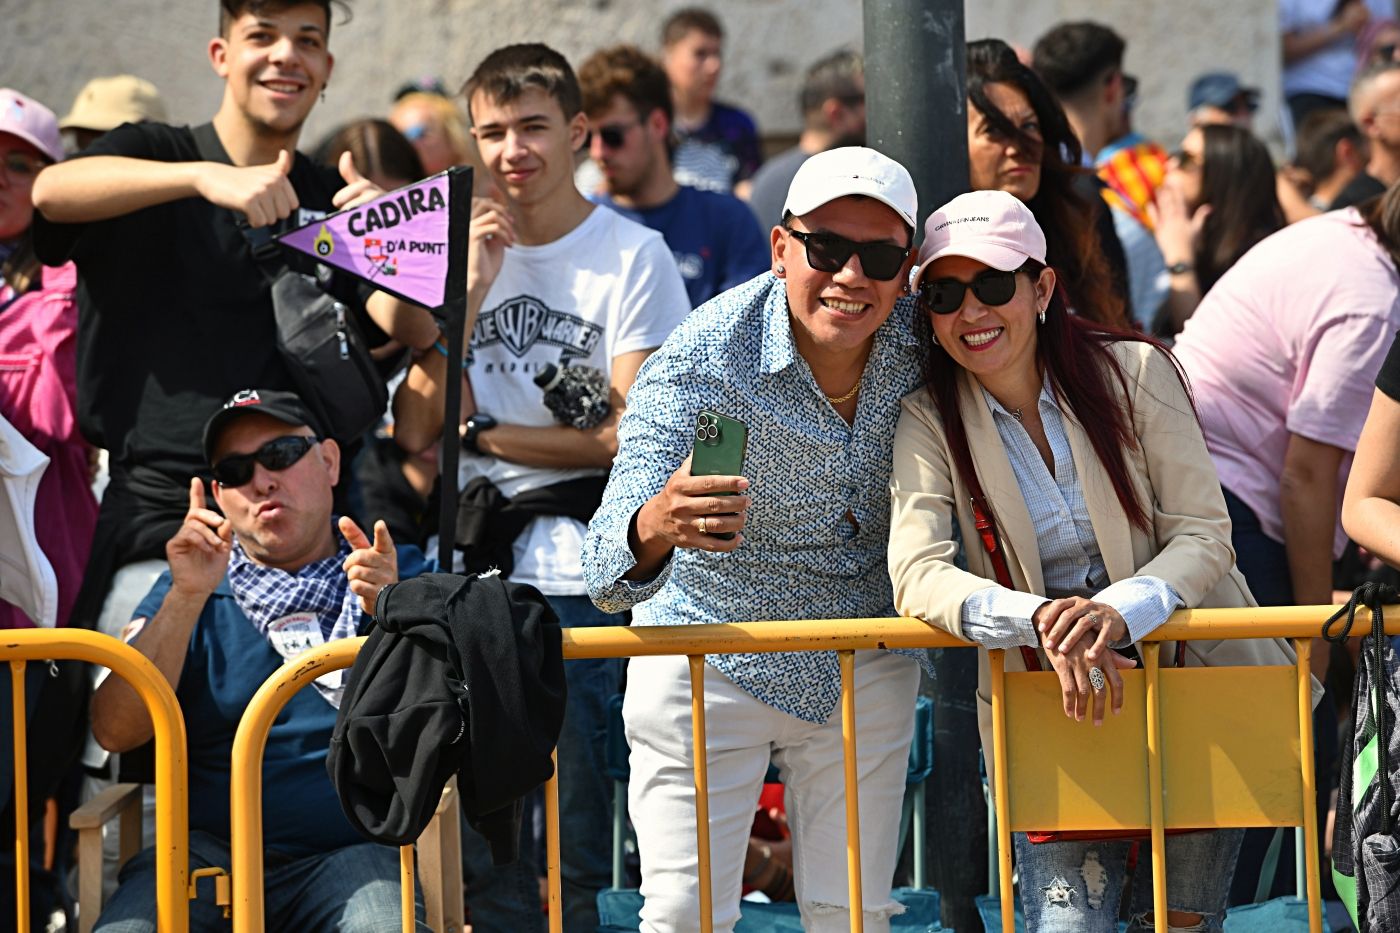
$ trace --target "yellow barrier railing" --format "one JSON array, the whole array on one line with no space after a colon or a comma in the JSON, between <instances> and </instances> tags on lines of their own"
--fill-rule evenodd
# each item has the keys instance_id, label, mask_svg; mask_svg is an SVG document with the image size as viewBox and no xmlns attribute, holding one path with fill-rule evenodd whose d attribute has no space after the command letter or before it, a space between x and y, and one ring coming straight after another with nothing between
<instances>
[{"instance_id":1,"label":"yellow barrier railing","mask_svg":"<svg viewBox=\"0 0 1400 933\"><path fill-rule=\"evenodd\" d=\"M178 701L165 678L148 659L131 647L110 636L79 629L30 629L6 631L0 641L0 660L9 662L12 682L15 784L17 920L15 930L30 929L29 906L26 720L24 683L26 662L40 660L76 660L106 667L129 683L145 704L153 722L155 749L156 841L156 900L158 929L164 933L185 933L188 929L188 801L185 727Z\"/></svg>"},{"instance_id":2,"label":"yellow barrier railing","mask_svg":"<svg viewBox=\"0 0 1400 933\"><path fill-rule=\"evenodd\" d=\"M1286 737L1286 759L1296 765L1296 782L1283 790L1292 803L1280 804L1278 794L1247 807L1242 822L1209 825L1295 825L1279 821L1296 818L1304 826L1310 930L1321 931L1320 867L1318 863L1311 725L1310 644L1333 607L1286 607L1182 611L1146 639L1143 670L1124 672L1130 691L1139 690L1137 704L1125 705L1124 721L1136 720L1145 760L1138 763L1145 777L1146 800L1104 818L1097 828L1133 827L1149 830L1153 843L1154 914L1165 916L1165 830L1177 826L1206 827L1199 814L1179 815L1178 793L1164 800L1173 742L1162 726L1174 705L1188 706L1178 680L1215 672L1246 680L1249 691L1266 682L1276 686L1283 668L1198 668L1162 671L1159 662L1161 641L1255 638L1292 638L1299 656L1287 679L1297 689L1285 710L1297 729ZM687 655L691 671L693 747L705 748L704 659L706 654L835 650L840 661L847 818L848 882L852 931L863 930L854 718L854 651L887 648L963 648L976 647L917 620L888 618L860 620L806 620L685 626L580 628L563 630L564 659L669 655ZM240 723L233 749L235 768L231 805L233 917L235 933L257 933L263 926L262 874L261 763L267 731L291 695L323 673L350 666L364 639L348 639L312 650L280 670L259 689ZM1063 828L1042 807L1015 805L1024 794L1014 772L1023 766L1007 743L1032 720L1008 722L1010 709L1035 706L1037 729L1048 723L1090 734L1087 723L1072 723L1062 715L1052 673L1006 673L1003 652L992 651L990 657L995 756L993 773L1003 930L1014 931L1010 833L1014 830ZM694 765L697 796L696 831L702 930L713 928L705 755L699 755ZM545 786L550 933L562 931L557 774ZM403 864L405 930L413 929L412 847L404 847ZM1053 767L1066 763L1042 752L1039 757ZM1283 734L1265 729L1263 733L1271 742ZM1399 611L1392 630L1400 635ZM1262 672L1263 681L1243 672ZM1099 735L1111 735L1108 722Z\"/></svg>"},{"instance_id":3,"label":"yellow barrier railing","mask_svg":"<svg viewBox=\"0 0 1400 933\"><path fill-rule=\"evenodd\" d=\"M632 656L687 655L691 670L693 748L704 749L704 655L742 652L837 650L842 674L843 741L846 772L848 882L852 931L863 930L856 782L853 651L879 648L964 648L976 647L915 619L772 621L691 626L573 628L563 630L564 658L634 657ZM1297 760L1297 784L1290 809L1304 826L1307 889L1311 933L1321 933L1320 867L1317 854L1311 711L1310 644L1335 606L1181 610L1146 639L1142 675L1125 679L1140 684L1147 780L1147 819L1130 815L1095 828L1134 827L1149 829L1153 845L1154 915L1166 917L1165 832L1172 820L1164 800L1163 682L1217 672L1288 671L1288 668L1193 668L1161 671L1159 659L1161 641L1291 638L1297 652L1295 669L1287 677L1297 688L1283 715L1296 716L1296 732L1287 750ZM991 651L993 727L997 763L1007 763L1008 684L1012 693L1046 692L1045 687L1053 680L1053 702L1041 701L1039 710L1077 728L1082 735L1093 726L1071 722L1062 713L1055 674L1004 672L1004 651ZM1027 813L1024 827L1012 820L1013 756L1009 763L992 768L1004 933L1014 932L1010 834L1014 828L1063 829L1038 813ZM705 755L695 761L698 880L702 931L713 928ZM561 932L557 807L546 809L549 854L550 933ZM1211 825L1277 825L1281 808L1245 808L1254 821ZM557 772L547 787L547 801L557 801ZM1386 631L1400 635L1400 611ZM1189 823L1194 828L1206 828L1206 822Z\"/></svg>"}]
</instances>

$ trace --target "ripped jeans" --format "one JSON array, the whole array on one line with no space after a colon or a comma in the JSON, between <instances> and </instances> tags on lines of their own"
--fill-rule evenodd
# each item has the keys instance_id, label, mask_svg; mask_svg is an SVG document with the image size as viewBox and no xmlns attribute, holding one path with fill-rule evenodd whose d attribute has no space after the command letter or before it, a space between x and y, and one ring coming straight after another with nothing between
<instances>
[{"instance_id":1,"label":"ripped jeans","mask_svg":"<svg viewBox=\"0 0 1400 933\"><path fill-rule=\"evenodd\" d=\"M1117 931L1131 841L1031 843L1020 832L1013 835L1024 915L1029 933L1113 933ZM1174 933L1221 933L1227 899L1244 830L1228 829L1167 836L1167 902L1169 910L1202 915L1202 922L1189 926L1160 926ZM1131 889L1129 933L1154 930L1148 919L1153 909L1150 844L1142 842Z\"/></svg>"}]
</instances>

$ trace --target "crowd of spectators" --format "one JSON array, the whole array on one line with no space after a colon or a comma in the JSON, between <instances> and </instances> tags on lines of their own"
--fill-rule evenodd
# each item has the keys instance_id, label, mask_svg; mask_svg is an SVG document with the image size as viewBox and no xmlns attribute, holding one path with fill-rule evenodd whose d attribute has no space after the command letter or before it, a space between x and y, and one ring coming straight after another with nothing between
<instances>
[{"instance_id":1,"label":"crowd of spectators","mask_svg":"<svg viewBox=\"0 0 1400 933\"><path fill-rule=\"evenodd\" d=\"M967 194L945 205L918 204L909 170L866 146L866 84L861 53L845 47L812 54L793 111L801 132L770 152L751 114L720 99L725 27L709 9L683 8L659 23L654 49L611 44L574 63L538 42L500 47L468 69L461 89L425 76L314 142L301 133L332 73L333 0L222 0L208 58L224 89L215 113L169 115L156 87L133 75L93 78L62 117L20 89L0 89L0 408L6 446L43 456L43 475L6 473L1 529L32 529L6 551L46 557L54 581L39 600L0 603L0 628L73 625L125 639L171 682L189 724L191 868L228 864L228 759L241 712L264 679L306 648L369 631L381 590L421 573L494 573L535 588L563 627L907 614L1060 675L1067 716L1098 721L1119 707L1134 644L1180 607L1321 604L1400 561L1395 529L1400 309L1400 29L1391 0L1279 0L1286 160L1255 134L1261 95L1248 76L1213 70L1190 82L1179 141L1152 141L1133 127L1140 86L1125 39L1103 22L1060 22L1026 49L989 37L966 45ZM889 928L905 764L922 652L879 652L857 662L866 903L847 904L836 661L825 654L712 656L707 684L717 929L733 928L741 890L796 901L806 929ZM685 661L648 658L570 661L558 742L564 930L593 933L611 859L612 793L606 742L614 697L622 694L644 930L686 929L698 913ZM363 843L341 812L325 764L345 682L337 673L297 696L270 735L266 780L267 908L288 928L377 930L398 925L398 864L391 849ZM119 779L147 780L151 722L127 685L75 663L28 669L34 930L72 922L73 843L49 822ZM455 369L441 312L274 246L272 237L458 166L475 170L467 255L465 360ZM333 296L390 400L373 424L340 431L280 347L274 296L287 276ZM1082 844L1033 845L1018 834L1016 849L1029 929L1108 929L1151 908L1116 848L1091 879ZM476 930L543 930L540 832L527 818L510 844L463 822L463 884ZM1216 930L1228 905L1253 899L1272 833L1223 831L1168 844L1190 892L1169 923ZM1328 819L1351 659L1343 650L1315 652L1318 812ZM154 931L154 850L118 866L109 844L102 933ZM748 430L744 476L690 475L700 413L740 419ZM597 382L599 419L563 424L539 388L567 367ZM786 785L785 806L755 808L770 762ZM191 928L221 930L222 911L201 890ZM457 539L435 538L442 496L457 496ZM1283 647L1245 645L1238 663L1276 663ZM439 478L443 440L462 449L456 477ZM1005 536L1002 552L977 546L989 521ZM444 416L449 387L463 390L458 424Z\"/></svg>"}]
</instances>

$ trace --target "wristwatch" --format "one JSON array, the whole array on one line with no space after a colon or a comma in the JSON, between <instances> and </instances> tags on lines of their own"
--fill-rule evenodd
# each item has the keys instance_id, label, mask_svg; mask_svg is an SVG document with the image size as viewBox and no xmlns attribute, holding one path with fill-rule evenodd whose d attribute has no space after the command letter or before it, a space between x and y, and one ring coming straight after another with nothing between
<instances>
[{"instance_id":1,"label":"wristwatch","mask_svg":"<svg viewBox=\"0 0 1400 933\"><path fill-rule=\"evenodd\" d=\"M1185 261L1181 261L1167 265L1167 272L1172 276L1193 272L1194 266L1191 262Z\"/></svg>"},{"instance_id":2,"label":"wristwatch","mask_svg":"<svg viewBox=\"0 0 1400 933\"><path fill-rule=\"evenodd\" d=\"M478 439L480 434L497 426L497 420L488 414L478 412L467 419L461 441L464 450L475 455L483 455L478 445Z\"/></svg>"}]
</instances>

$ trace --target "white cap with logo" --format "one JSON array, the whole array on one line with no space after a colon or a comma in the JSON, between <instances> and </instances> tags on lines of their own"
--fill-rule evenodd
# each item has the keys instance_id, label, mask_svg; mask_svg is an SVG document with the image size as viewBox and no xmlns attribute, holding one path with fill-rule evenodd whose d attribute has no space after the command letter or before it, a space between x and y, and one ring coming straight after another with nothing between
<instances>
[{"instance_id":1,"label":"white cap with logo","mask_svg":"<svg viewBox=\"0 0 1400 933\"><path fill-rule=\"evenodd\" d=\"M912 230L917 224L917 193L911 175L901 164L872 149L864 147L840 147L813 155L800 166L791 183L783 212L801 216L838 198L857 195L876 199L893 209Z\"/></svg>"},{"instance_id":2,"label":"white cap with logo","mask_svg":"<svg viewBox=\"0 0 1400 933\"><path fill-rule=\"evenodd\" d=\"M919 251L919 264L910 281L915 287L929 262L947 255L968 257L1000 271L1016 271L1029 259L1046 264L1046 242L1044 234L1030 209L1012 194L996 190L983 190L961 194L931 214L925 222L924 240Z\"/></svg>"}]
</instances>

